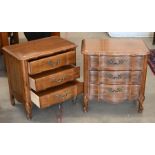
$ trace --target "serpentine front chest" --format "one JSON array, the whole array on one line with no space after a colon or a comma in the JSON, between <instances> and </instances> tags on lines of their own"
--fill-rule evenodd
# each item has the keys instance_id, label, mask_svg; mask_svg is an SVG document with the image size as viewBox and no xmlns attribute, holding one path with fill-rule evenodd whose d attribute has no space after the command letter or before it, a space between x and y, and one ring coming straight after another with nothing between
<instances>
[{"instance_id":1,"label":"serpentine front chest","mask_svg":"<svg viewBox=\"0 0 155 155\"><path fill-rule=\"evenodd\" d=\"M138 101L138 111L142 113L143 107L144 96L145 88L146 75L147 67L147 56L149 53L149 51L145 44L142 40L132 39L87 39L82 41L82 52L84 55L84 101L83 105L84 111L88 111L88 101L94 99L98 101L102 100L111 103L118 103L122 102L126 100L134 100Z\"/></svg>"}]
</instances>

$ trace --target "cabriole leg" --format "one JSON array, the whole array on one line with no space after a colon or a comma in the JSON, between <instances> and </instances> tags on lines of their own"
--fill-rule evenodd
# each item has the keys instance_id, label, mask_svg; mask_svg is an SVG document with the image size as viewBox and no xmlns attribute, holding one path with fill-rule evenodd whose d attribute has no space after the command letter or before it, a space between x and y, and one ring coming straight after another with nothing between
<instances>
[{"instance_id":1,"label":"cabriole leg","mask_svg":"<svg viewBox=\"0 0 155 155\"><path fill-rule=\"evenodd\" d=\"M15 99L11 92L10 93L10 97L11 105L14 106L15 106Z\"/></svg>"},{"instance_id":2,"label":"cabriole leg","mask_svg":"<svg viewBox=\"0 0 155 155\"><path fill-rule=\"evenodd\" d=\"M32 108L31 103L27 102L25 105L26 116L28 120L31 120L32 118Z\"/></svg>"},{"instance_id":3,"label":"cabriole leg","mask_svg":"<svg viewBox=\"0 0 155 155\"><path fill-rule=\"evenodd\" d=\"M145 99L144 95L142 98L141 96L138 100L138 112L141 113L143 112L144 108L144 104L143 104Z\"/></svg>"},{"instance_id":4,"label":"cabriole leg","mask_svg":"<svg viewBox=\"0 0 155 155\"><path fill-rule=\"evenodd\" d=\"M84 112L88 112L88 98L85 94L84 99L83 106L83 110Z\"/></svg>"}]
</instances>

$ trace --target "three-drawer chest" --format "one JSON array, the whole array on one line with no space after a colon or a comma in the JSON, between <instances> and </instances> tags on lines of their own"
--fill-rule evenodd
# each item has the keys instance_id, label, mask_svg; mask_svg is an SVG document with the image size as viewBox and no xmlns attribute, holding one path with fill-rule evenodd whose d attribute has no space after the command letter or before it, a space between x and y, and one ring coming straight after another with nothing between
<instances>
[{"instance_id":1,"label":"three-drawer chest","mask_svg":"<svg viewBox=\"0 0 155 155\"><path fill-rule=\"evenodd\" d=\"M132 101L136 100L138 104L138 112L143 112L143 105L145 90L145 85L147 69L147 56L149 53L149 51L145 44L142 40L124 39L87 39L82 41L82 52L84 55L84 100L83 107L84 111L88 111L88 104L90 100L104 101L108 103L119 103L123 102L127 100Z\"/></svg>"},{"instance_id":2,"label":"three-drawer chest","mask_svg":"<svg viewBox=\"0 0 155 155\"><path fill-rule=\"evenodd\" d=\"M83 92L83 83L75 80L80 77L80 68L76 66L76 45L68 40L63 39L59 37L50 37L46 38L37 40L23 43L4 47L3 49L6 63L7 67L8 81L9 83L10 97L12 105L16 104L15 103L15 99L23 103L26 111L27 118L32 118L32 103L36 104L40 108L45 108L52 105L56 104L61 103L69 99L74 98L79 94Z\"/></svg>"}]
</instances>

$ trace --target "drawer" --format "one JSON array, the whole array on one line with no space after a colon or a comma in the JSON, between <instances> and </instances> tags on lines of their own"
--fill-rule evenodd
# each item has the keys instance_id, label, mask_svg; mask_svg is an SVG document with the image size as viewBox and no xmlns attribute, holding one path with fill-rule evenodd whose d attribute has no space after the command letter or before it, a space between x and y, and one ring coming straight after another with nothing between
<instances>
[{"instance_id":1,"label":"drawer","mask_svg":"<svg viewBox=\"0 0 155 155\"><path fill-rule=\"evenodd\" d=\"M140 87L139 85L109 85L99 84L101 85L90 84L89 87L89 98L92 99L102 100L113 103L118 103L122 102L126 100L134 100L138 99L139 95Z\"/></svg>"},{"instance_id":2,"label":"drawer","mask_svg":"<svg viewBox=\"0 0 155 155\"><path fill-rule=\"evenodd\" d=\"M89 61L88 66L89 70L142 70L143 64L144 59L143 56L89 56Z\"/></svg>"},{"instance_id":3,"label":"drawer","mask_svg":"<svg viewBox=\"0 0 155 155\"><path fill-rule=\"evenodd\" d=\"M141 76L141 71L89 71L89 82L93 84L140 84L141 80L140 82Z\"/></svg>"},{"instance_id":4,"label":"drawer","mask_svg":"<svg viewBox=\"0 0 155 155\"><path fill-rule=\"evenodd\" d=\"M76 81L72 82L70 82L63 85L59 86L59 88L52 88L42 92L36 93L32 91L30 92L31 94L31 98L32 102L38 106L40 108L45 108L52 105L63 102L74 97L83 92L83 83Z\"/></svg>"},{"instance_id":5,"label":"drawer","mask_svg":"<svg viewBox=\"0 0 155 155\"><path fill-rule=\"evenodd\" d=\"M29 78L30 83L30 87L34 90L38 92L39 91L44 90L48 88L60 85L70 81L76 80L75 79L80 77L80 67L70 66L66 66L53 70L49 71L35 75L31 75Z\"/></svg>"},{"instance_id":6,"label":"drawer","mask_svg":"<svg viewBox=\"0 0 155 155\"><path fill-rule=\"evenodd\" d=\"M32 75L40 73L46 71L60 67L67 65L74 64L75 64L76 60L76 55L75 51L70 51L65 53L64 53L52 56L51 56L44 58L32 61L29 62L28 65L29 74Z\"/></svg>"}]
</instances>

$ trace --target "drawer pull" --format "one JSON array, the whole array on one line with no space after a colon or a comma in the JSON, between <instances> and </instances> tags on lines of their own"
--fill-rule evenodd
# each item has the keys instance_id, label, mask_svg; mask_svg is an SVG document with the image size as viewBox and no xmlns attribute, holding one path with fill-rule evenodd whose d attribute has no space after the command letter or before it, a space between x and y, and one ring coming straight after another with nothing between
<instances>
[{"instance_id":1,"label":"drawer pull","mask_svg":"<svg viewBox=\"0 0 155 155\"><path fill-rule=\"evenodd\" d=\"M63 82L67 76L65 74L64 76L58 79L54 78L52 78L52 82L56 82L59 83Z\"/></svg>"},{"instance_id":2,"label":"drawer pull","mask_svg":"<svg viewBox=\"0 0 155 155\"><path fill-rule=\"evenodd\" d=\"M109 93L119 93L123 92L123 88L119 88L115 89L111 88L108 88Z\"/></svg>"},{"instance_id":3,"label":"drawer pull","mask_svg":"<svg viewBox=\"0 0 155 155\"><path fill-rule=\"evenodd\" d=\"M64 97L67 97L70 93L71 95L71 91L67 90L63 93L65 94L59 94L55 95L56 97L62 100L66 98Z\"/></svg>"},{"instance_id":4,"label":"drawer pull","mask_svg":"<svg viewBox=\"0 0 155 155\"><path fill-rule=\"evenodd\" d=\"M108 73L104 75L106 76L104 77L115 80L124 79L122 78L127 79L128 79L128 75L124 74L113 75L113 74Z\"/></svg>"},{"instance_id":5,"label":"drawer pull","mask_svg":"<svg viewBox=\"0 0 155 155\"><path fill-rule=\"evenodd\" d=\"M55 62L49 61L48 60L48 65L52 66L53 67L54 67L60 64L61 60L60 62L60 59L56 60Z\"/></svg>"},{"instance_id":6,"label":"drawer pull","mask_svg":"<svg viewBox=\"0 0 155 155\"><path fill-rule=\"evenodd\" d=\"M107 65L121 65L125 63L126 62L128 61L124 59L117 60L113 58L111 59L110 59L106 61Z\"/></svg>"}]
</instances>

